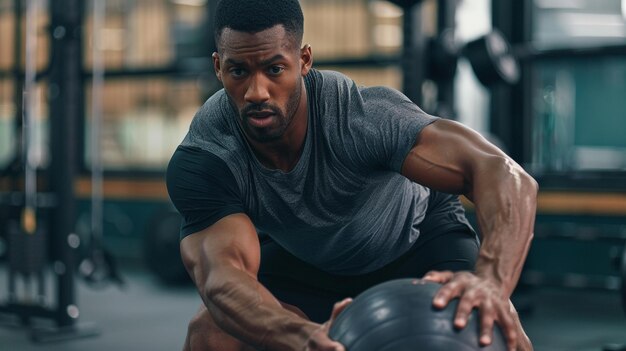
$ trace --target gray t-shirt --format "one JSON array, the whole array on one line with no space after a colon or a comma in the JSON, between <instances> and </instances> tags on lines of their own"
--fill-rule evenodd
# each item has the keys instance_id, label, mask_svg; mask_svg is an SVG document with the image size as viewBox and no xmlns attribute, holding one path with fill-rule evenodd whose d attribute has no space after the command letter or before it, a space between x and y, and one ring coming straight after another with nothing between
<instances>
[{"instance_id":1,"label":"gray t-shirt","mask_svg":"<svg viewBox=\"0 0 626 351\"><path fill-rule=\"evenodd\" d=\"M167 179L170 196L183 217L182 236L192 234L209 226L227 214L243 212L249 216L259 232L265 233L295 256L323 270L337 274L360 274L378 269L406 252L420 235L420 226L428 211L431 190L409 180L399 173L403 162L421 129L438 119L427 115L401 93L387 87L362 87L338 72L311 70L304 80L308 97L308 127L302 154L296 166L289 173L266 168L259 162L250 148L237 121L237 116L223 89L213 95L197 113L187 135L170 162ZM459 226L468 228L457 198L452 197L443 201L449 207L444 216Z\"/></svg>"}]
</instances>

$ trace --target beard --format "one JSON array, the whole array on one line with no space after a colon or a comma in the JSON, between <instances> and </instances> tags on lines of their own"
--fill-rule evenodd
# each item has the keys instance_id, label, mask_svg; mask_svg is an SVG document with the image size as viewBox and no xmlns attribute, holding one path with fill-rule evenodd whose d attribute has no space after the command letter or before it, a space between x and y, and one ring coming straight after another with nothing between
<instances>
[{"instance_id":1,"label":"beard","mask_svg":"<svg viewBox=\"0 0 626 351\"><path fill-rule=\"evenodd\" d=\"M266 143L275 141L280 139L291 124L294 118L299 105L302 91L301 77L300 82L296 86L295 90L290 95L283 111L279 106L267 102L259 104L251 103L246 105L239 111L231 96L227 93L228 98L235 111L238 111L239 118L239 122L246 136L255 141L261 143ZM252 126L249 122L250 116L248 114L261 111L271 111L276 122L270 126L265 128L259 128Z\"/></svg>"}]
</instances>

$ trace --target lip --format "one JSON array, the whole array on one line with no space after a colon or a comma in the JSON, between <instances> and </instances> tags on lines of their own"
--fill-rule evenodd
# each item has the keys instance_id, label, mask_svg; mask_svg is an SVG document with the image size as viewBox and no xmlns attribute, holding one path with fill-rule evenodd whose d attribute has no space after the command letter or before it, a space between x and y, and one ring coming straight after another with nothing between
<instances>
[{"instance_id":1,"label":"lip","mask_svg":"<svg viewBox=\"0 0 626 351\"><path fill-rule=\"evenodd\" d=\"M274 115L274 112L272 111L256 111L252 112L248 112L247 115L250 118L261 119L266 118L272 115Z\"/></svg>"},{"instance_id":2,"label":"lip","mask_svg":"<svg viewBox=\"0 0 626 351\"><path fill-rule=\"evenodd\" d=\"M259 128L263 128L268 126L273 123L274 118L275 114L272 112L256 112L247 114L248 118L248 123L254 127Z\"/></svg>"}]
</instances>

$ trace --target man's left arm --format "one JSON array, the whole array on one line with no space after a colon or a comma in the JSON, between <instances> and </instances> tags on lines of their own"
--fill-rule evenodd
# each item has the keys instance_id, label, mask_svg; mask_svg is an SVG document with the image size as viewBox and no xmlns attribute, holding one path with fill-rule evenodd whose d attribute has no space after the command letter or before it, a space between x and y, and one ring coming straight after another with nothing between
<instances>
[{"instance_id":1,"label":"man's left arm","mask_svg":"<svg viewBox=\"0 0 626 351\"><path fill-rule=\"evenodd\" d=\"M512 343L517 338L513 320L515 316L510 315L509 299L518 281L533 235L538 186L534 179L509 157L479 134L459 123L447 120L438 120L423 129L419 134L416 142L404 161L401 172L406 177L427 187L450 193L463 194L474 203L479 229L482 235L482 242L474 274L463 272L453 274L449 272L433 273L429 279L446 282L436 297L435 304L443 307L453 298L461 296L457 311L456 325L463 328L473 307L480 307L482 328L481 343L489 340L494 319L499 321L505 332L511 349L515 347Z\"/></svg>"}]
</instances>

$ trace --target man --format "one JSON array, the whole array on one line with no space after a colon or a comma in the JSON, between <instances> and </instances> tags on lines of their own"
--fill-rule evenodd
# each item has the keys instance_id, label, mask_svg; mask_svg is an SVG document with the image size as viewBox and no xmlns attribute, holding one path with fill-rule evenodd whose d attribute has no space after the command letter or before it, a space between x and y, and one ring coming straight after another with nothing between
<instances>
[{"instance_id":1,"label":"man","mask_svg":"<svg viewBox=\"0 0 626 351\"><path fill-rule=\"evenodd\" d=\"M186 268L196 284L204 304L190 324L184 350L343 350L343 346L329 339L327 334L330 323L355 295L369 287L389 279L422 276L444 284L433 302L440 309L456 296L460 298L454 325L463 328L473 307L481 310L480 344L490 344L494 321L503 327L510 349L532 349L508 300L516 284L531 241L538 185L517 164L479 135L457 123L428 116L399 92L386 88L363 88L339 73L312 70L312 47L302 44L303 16L297 0L223 0L217 6L215 32L218 53L213 54L215 72L224 87L207 101L194 118L187 136L174 154L168 168L167 183L171 199L183 217L181 251ZM474 201L482 238L480 248L456 195L463 194Z\"/></svg>"}]
</instances>

